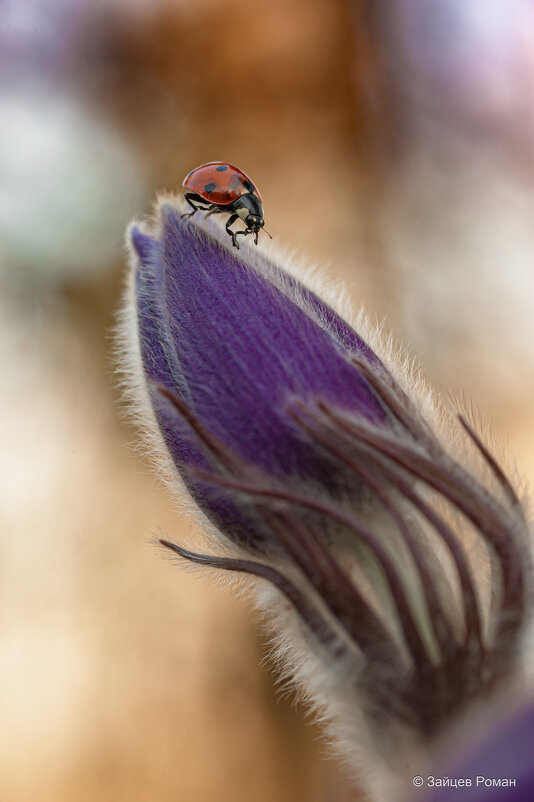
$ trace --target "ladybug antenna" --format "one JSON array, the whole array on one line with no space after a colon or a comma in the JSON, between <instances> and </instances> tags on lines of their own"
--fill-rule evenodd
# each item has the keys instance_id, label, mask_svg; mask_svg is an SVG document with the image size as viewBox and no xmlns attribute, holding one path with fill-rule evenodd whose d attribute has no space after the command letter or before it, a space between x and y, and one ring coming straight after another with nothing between
<instances>
[{"instance_id":1,"label":"ladybug antenna","mask_svg":"<svg viewBox=\"0 0 534 802\"><path fill-rule=\"evenodd\" d=\"M263 231L270 237L271 240L273 238L268 231L264 228L263 227Z\"/></svg>"}]
</instances>

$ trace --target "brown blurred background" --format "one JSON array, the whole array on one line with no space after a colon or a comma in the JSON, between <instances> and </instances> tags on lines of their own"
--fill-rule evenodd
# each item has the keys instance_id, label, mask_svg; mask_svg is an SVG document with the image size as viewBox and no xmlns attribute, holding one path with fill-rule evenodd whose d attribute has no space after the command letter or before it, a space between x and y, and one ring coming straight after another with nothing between
<instances>
[{"instance_id":1,"label":"brown blurred background","mask_svg":"<svg viewBox=\"0 0 534 802\"><path fill-rule=\"evenodd\" d=\"M345 280L355 304L362 304L410 344L432 379L458 393L468 392L516 452L526 474L534 473L532 391L534 387L533 0L440 0L428 5L414 0L283 0L245 4L232 0L1 0L0 5L0 448L0 799L16 802L178 800L186 802L347 802L358 799L301 709L279 694L263 661L267 651L259 623L245 602L168 562L151 543L157 534L182 540L194 524L179 518L131 444L136 434L120 415L113 371L112 332L124 271L123 232L129 218L149 212L157 190L176 190L191 167L216 158L237 164L254 178L264 198L267 228L282 245L295 248Z\"/></svg>"}]
</instances>

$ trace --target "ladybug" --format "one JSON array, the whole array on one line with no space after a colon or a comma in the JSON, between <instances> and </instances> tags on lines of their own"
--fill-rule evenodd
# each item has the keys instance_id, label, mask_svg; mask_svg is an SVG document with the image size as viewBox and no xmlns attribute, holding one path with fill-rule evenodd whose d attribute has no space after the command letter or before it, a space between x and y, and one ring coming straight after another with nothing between
<instances>
[{"instance_id":1,"label":"ladybug","mask_svg":"<svg viewBox=\"0 0 534 802\"><path fill-rule=\"evenodd\" d=\"M262 201L259 191L245 173L233 165L222 162L209 162L193 169L184 179L183 185L188 191L184 193L184 198L194 211L181 216L190 217L200 210L208 211L206 217L214 214L227 213L231 215L226 224L226 230L232 239L233 246L239 249L237 237L241 235L255 234L255 244L258 244L258 231L264 227ZM247 224L244 230L232 231L230 227L239 217Z\"/></svg>"}]
</instances>

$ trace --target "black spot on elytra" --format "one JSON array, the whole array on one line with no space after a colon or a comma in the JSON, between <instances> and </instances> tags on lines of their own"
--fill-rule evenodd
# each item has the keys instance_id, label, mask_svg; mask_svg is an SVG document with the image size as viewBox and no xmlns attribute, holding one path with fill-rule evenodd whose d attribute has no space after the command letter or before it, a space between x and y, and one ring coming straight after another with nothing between
<instances>
[{"instance_id":1,"label":"black spot on elytra","mask_svg":"<svg viewBox=\"0 0 534 802\"><path fill-rule=\"evenodd\" d=\"M216 167L216 171L221 172L225 171L228 169L227 165L221 165Z\"/></svg>"},{"instance_id":2,"label":"black spot on elytra","mask_svg":"<svg viewBox=\"0 0 534 802\"><path fill-rule=\"evenodd\" d=\"M247 180L243 180L242 184L249 193L253 193L255 188L251 182Z\"/></svg>"},{"instance_id":3,"label":"black spot on elytra","mask_svg":"<svg viewBox=\"0 0 534 802\"><path fill-rule=\"evenodd\" d=\"M204 186L204 191L208 194L212 194L216 187L216 185L214 182L210 182Z\"/></svg>"}]
</instances>

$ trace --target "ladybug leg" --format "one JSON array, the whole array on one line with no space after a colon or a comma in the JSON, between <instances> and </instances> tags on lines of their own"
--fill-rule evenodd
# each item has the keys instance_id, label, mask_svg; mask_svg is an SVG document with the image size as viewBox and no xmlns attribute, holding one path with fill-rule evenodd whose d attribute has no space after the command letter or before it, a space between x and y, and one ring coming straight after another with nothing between
<instances>
[{"instance_id":1,"label":"ladybug leg","mask_svg":"<svg viewBox=\"0 0 534 802\"><path fill-rule=\"evenodd\" d=\"M185 193L184 198L189 205L190 205L193 210L192 212L180 215L182 218L189 217L193 216L197 210L202 210L202 207L195 205L199 201L198 196L194 193Z\"/></svg>"},{"instance_id":2,"label":"ladybug leg","mask_svg":"<svg viewBox=\"0 0 534 802\"><path fill-rule=\"evenodd\" d=\"M249 229L243 229L245 230L240 230L236 232L235 233L235 237L239 236L240 235L246 236L253 232ZM236 247L240 247L235 242Z\"/></svg>"},{"instance_id":3,"label":"ladybug leg","mask_svg":"<svg viewBox=\"0 0 534 802\"><path fill-rule=\"evenodd\" d=\"M206 216L207 217L213 214L222 213L227 212L226 206L222 208L214 204L213 204L207 213Z\"/></svg>"},{"instance_id":4,"label":"ladybug leg","mask_svg":"<svg viewBox=\"0 0 534 802\"><path fill-rule=\"evenodd\" d=\"M233 246L239 250L239 246L237 242L237 235L244 232L237 232L232 231L230 227L238 218L238 214L233 214L228 220L225 227L227 232L232 239Z\"/></svg>"}]
</instances>

